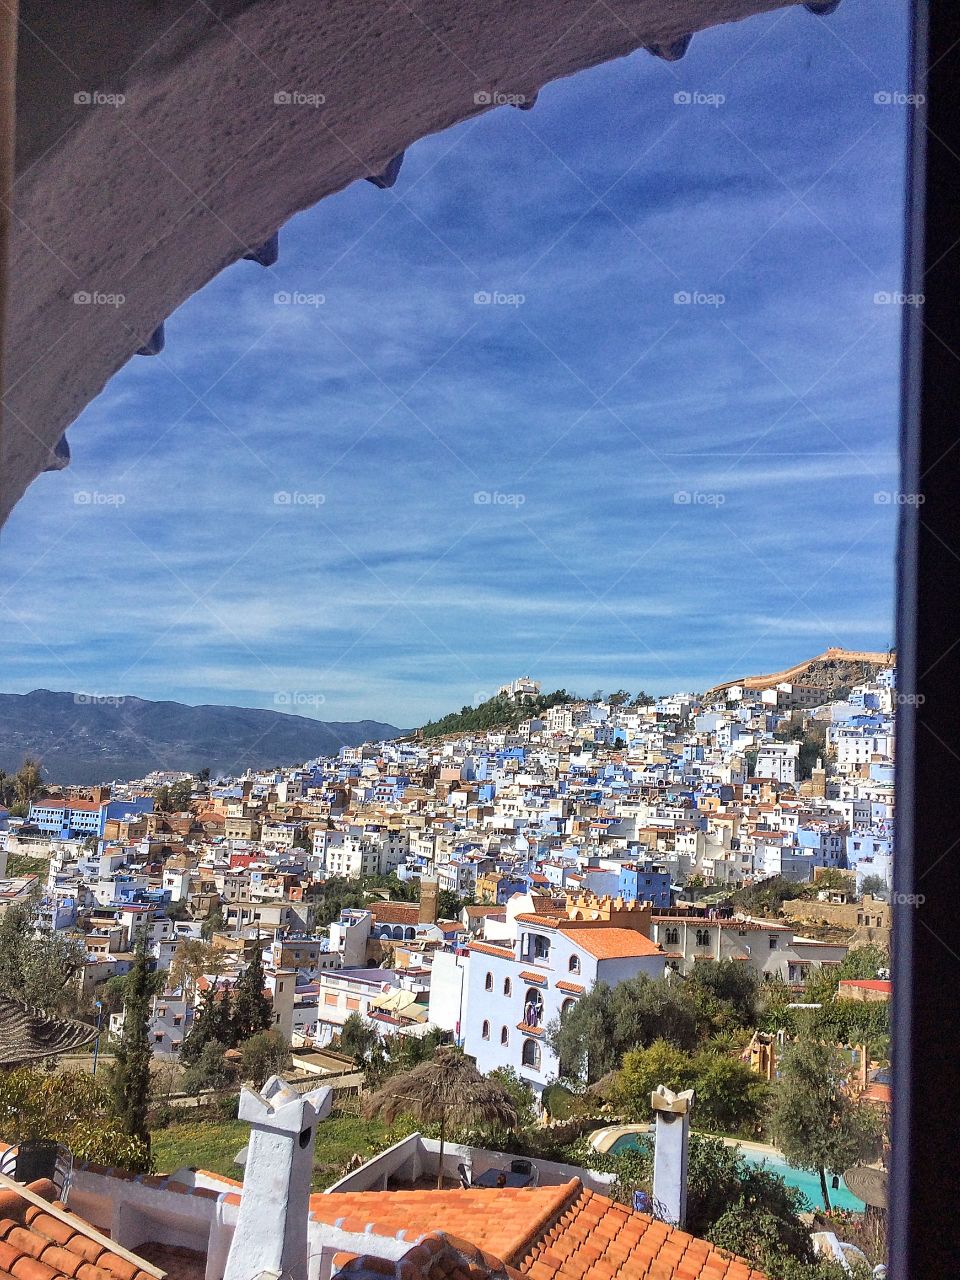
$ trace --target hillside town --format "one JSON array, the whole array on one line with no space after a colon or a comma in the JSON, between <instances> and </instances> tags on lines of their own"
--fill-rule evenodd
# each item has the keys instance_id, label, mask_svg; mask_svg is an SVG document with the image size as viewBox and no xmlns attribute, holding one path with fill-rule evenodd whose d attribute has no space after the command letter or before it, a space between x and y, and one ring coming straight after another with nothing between
<instances>
[{"instance_id":1,"label":"hillside town","mask_svg":"<svg viewBox=\"0 0 960 1280\"><path fill-rule=\"evenodd\" d=\"M342 748L336 756L236 777L158 771L143 779L83 788L53 783L29 760L4 793L12 802L1 811L0 944L19 929L69 956L57 994L6 991L90 1027L85 1053L122 1057L136 974L150 976L141 1013L154 1081L162 1076L170 1102L230 1089L275 1065L301 1080L296 1099L326 1082L330 1100L389 1086L390 1071L458 1052L484 1079L506 1081L523 1097L533 1131L549 1134L564 1123L595 1143L573 1168L595 1167L599 1189L610 1191L612 1154L650 1122L649 1102L623 1110L624 1079L633 1069L675 1098L691 1083L709 1133L763 1136L768 1122L752 1090L774 1087L804 1018L840 1021L849 1090L875 1123L873 1171L881 1174L890 1094L886 1047L894 814L895 667L892 656L851 687L757 680L720 686L706 694L546 696L528 675L500 687L491 710L464 708L460 723L497 715L500 725L438 733L432 725L401 739ZM597 1045L593 1029L621 1000L654 1001L663 1029L696 991L702 1026L687 1039L660 1028ZM711 1108L702 1077L706 1041L719 1043L731 1076L725 1110ZM825 1178L863 1212L865 1206L821 1165L823 1212L836 1212ZM445 1165L441 1152L406 1151L413 1174ZM677 1207L668 1219L683 1226L684 1214L662 1175L648 1193ZM374 1156L364 1186L395 1186L386 1173ZM617 1117L644 1121L621 1130L608 1125ZM717 1013L740 1000L742 1017Z\"/></svg>"}]
</instances>

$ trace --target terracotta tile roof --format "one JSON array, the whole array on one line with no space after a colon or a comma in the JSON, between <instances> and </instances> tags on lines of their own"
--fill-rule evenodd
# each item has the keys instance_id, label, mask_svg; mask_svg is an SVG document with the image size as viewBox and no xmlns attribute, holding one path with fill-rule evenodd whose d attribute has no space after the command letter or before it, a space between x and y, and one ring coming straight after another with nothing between
<instances>
[{"instance_id":1,"label":"terracotta tile roof","mask_svg":"<svg viewBox=\"0 0 960 1280\"><path fill-rule=\"evenodd\" d=\"M516 915L516 920L525 923L530 923L537 924L546 928L556 928L562 921L564 917L557 915L549 915L541 913L524 913Z\"/></svg>"},{"instance_id":2,"label":"terracotta tile roof","mask_svg":"<svg viewBox=\"0 0 960 1280\"><path fill-rule=\"evenodd\" d=\"M488 954L500 958L515 959L512 948L502 947L487 943L473 942L469 947L470 952L478 952L484 954Z\"/></svg>"},{"instance_id":3,"label":"terracotta tile roof","mask_svg":"<svg viewBox=\"0 0 960 1280\"><path fill-rule=\"evenodd\" d=\"M584 994L586 988L582 985L564 980L560 980L555 983L556 988L567 993L578 995Z\"/></svg>"},{"instance_id":4,"label":"terracotta tile roof","mask_svg":"<svg viewBox=\"0 0 960 1280\"><path fill-rule=\"evenodd\" d=\"M765 1280L764 1276L744 1262L686 1233L581 1187L533 1246L515 1262L522 1274L536 1280L733 1280Z\"/></svg>"},{"instance_id":5,"label":"terracotta tile roof","mask_svg":"<svg viewBox=\"0 0 960 1280\"><path fill-rule=\"evenodd\" d=\"M341 1193L321 1194L310 1197L313 1217L346 1230L410 1241L412 1248L396 1261L372 1255L359 1257L337 1256L335 1277L353 1280L506 1280L524 1276L536 1280L766 1280L762 1273L712 1245L583 1188L578 1178L556 1187ZM446 1224L455 1224L457 1236L446 1234Z\"/></svg>"},{"instance_id":6,"label":"terracotta tile roof","mask_svg":"<svg viewBox=\"0 0 960 1280\"><path fill-rule=\"evenodd\" d=\"M547 986L548 982L547 975L530 970L522 970L519 975L521 979L536 985Z\"/></svg>"},{"instance_id":7,"label":"terracotta tile roof","mask_svg":"<svg viewBox=\"0 0 960 1280\"><path fill-rule=\"evenodd\" d=\"M368 903L368 908L372 913L375 920L379 923L410 925L415 925L419 923L419 904L385 902Z\"/></svg>"},{"instance_id":8,"label":"terracotta tile roof","mask_svg":"<svg viewBox=\"0 0 960 1280\"><path fill-rule=\"evenodd\" d=\"M512 1280L520 1274L507 1267L496 1256L485 1253L469 1243L442 1232L425 1234L402 1258L393 1261L370 1255L350 1258L339 1254L334 1260L334 1280L388 1280L392 1277L396 1280Z\"/></svg>"},{"instance_id":9,"label":"terracotta tile roof","mask_svg":"<svg viewBox=\"0 0 960 1280\"><path fill-rule=\"evenodd\" d=\"M112 1251L95 1239L93 1229L76 1215L70 1213L68 1222L30 1203L13 1189L2 1189L0 1193L0 1274L19 1280L100 1280L154 1280L153 1273L144 1270L126 1257ZM53 1202L57 1194L54 1184L47 1179L29 1184L29 1190Z\"/></svg>"},{"instance_id":10,"label":"terracotta tile roof","mask_svg":"<svg viewBox=\"0 0 960 1280\"><path fill-rule=\"evenodd\" d=\"M527 1252L580 1186L578 1179L562 1185L536 1188L477 1188L449 1190L374 1191L314 1194L310 1199L311 1218L349 1231L417 1241L423 1234L450 1231L508 1263Z\"/></svg>"},{"instance_id":11,"label":"terracotta tile roof","mask_svg":"<svg viewBox=\"0 0 960 1280\"><path fill-rule=\"evenodd\" d=\"M638 931L619 927L585 929L574 927L561 930L565 935L571 937L577 946L597 959L625 958L663 955L660 947Z\"/></svg>"}]
</instances>

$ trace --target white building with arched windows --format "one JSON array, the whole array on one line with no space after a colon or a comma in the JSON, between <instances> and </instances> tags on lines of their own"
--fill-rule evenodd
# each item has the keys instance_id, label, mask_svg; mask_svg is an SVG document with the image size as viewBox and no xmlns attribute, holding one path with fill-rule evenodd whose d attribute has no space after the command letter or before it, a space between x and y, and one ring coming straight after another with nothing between
<instances>
[{"instance_id":1,"label":"white building with arched windows","mask_svg":"<svg viewBox=\"0 0 960 1280\"><path fill-rule=\"evenodd\" d=\"M569 899L564 907L550 900L520 894L507 904L508 937L472 943L463 956L435 956L431 983L430 1022L452 1031L482 1072L509 1066L538 1093L559 1074L559 1063L546 1042L546 1027L599 981L613 985L642 973L655 979L663 978L666 956L650 938L650 907L589 895Z\"/></svg>"}]
</instances>

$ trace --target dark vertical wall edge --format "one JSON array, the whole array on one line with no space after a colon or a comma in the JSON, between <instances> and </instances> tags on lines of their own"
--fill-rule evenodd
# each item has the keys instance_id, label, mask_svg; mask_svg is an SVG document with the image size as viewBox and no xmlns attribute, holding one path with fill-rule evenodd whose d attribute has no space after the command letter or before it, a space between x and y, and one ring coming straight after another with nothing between
<instances>
[{"instance_id":1,"label":"dark vertical wall edge","mask_svg":"<svg viewBox=\"0 0 960 1280\"><path fill-rule=\"evenodd\" d=\"M897 842L894 918L894 1103L890 1206L890 1275L898 1280L928 1280L960 1274L960 966L960 840L951 800L960 793L960 349L960 9L954 0L913 0L912 94L919 96L907 109L910 128L905 295L923 295L923 305L904 305L901 446L901 518L898 553L898 622Z\"/></svg>"}]
</instances>

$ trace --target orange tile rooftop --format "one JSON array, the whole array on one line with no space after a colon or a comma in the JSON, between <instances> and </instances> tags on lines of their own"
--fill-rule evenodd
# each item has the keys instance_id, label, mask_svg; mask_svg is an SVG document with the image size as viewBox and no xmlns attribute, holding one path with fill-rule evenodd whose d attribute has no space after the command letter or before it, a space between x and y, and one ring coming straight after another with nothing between
<instances>
[{"instance_id":1,"label":"orange tile rooftop","mask_svg":"<svg viewBox=\"0 0 960 1280\"><path fill-rule=\"evenodd\" d=\"M409 1240L412 1248L398 1263L373 1257L343 1258L338 1277L396 1276L401 1280L492 1280L496 1277L528 1276L533 1280L767 1280L746 1262L696 1238L584 1188L577 1178L557 1187L366 1192L322 1194L311 1197L312 1217L345 1230Z\"/></svg>"},{"instance_id":2,"label":"orange tile rooftop","mask_svg":"<svg viewBox=\"0 0 960 1280\"><path fill-rule=\"evenodd\" d=\"M73 1214L69 1223L29 1203L14 1190L2 1189L0 1193L0 1278L18 1280L154 1280L153 1276L125 1257L112 1251L87 1234L87 1224ZM57 1193L54 1184L45 1179L29 1184L29 1190L53 1202Z\"/></svg>"}]
</instances>

